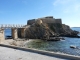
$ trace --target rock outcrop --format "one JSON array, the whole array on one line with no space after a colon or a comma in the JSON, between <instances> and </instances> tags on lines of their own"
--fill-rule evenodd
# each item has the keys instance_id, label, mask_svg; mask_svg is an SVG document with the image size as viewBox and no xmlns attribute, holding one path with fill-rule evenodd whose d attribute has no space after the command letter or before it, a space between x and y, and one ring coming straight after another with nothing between
<instances>
[{"instance_id":1,"label":"rock outcrop","mask_svg":"<svg viewBox=\"0 0 80 60\"><path fill-rule=\"evenodd\" d=\"M41 39L45 38L49 39L51 37L57 37L61 36L70 37L78 37L77 33L78 35L78 32L76 31L71 30L69 26L64 24L62 24L61 19L56 19L52 17L48 17L46 18L42 18L36 19L33 21L34 20L30 21L32 22L28 21L28 25L30 25L30 27L26 29L25 34L26 39L27 38L34 39ZM53 20L53 21L52 22L52 20Z\"/></svg>"},{"instance_id":2,"label":"rock outcrop","mask_svg":"<svg viewBox=\"0 0 80 60\"><path fill-rule=\"evenodd\" d=\"M38 23L31 25L31 27L26 29L26 35L24 35L28 38L35 39L41 39L45 37L45 36L49 36L53 34L51 33L55 33L54 32L50 30L47 24L42 24L44 23L40 24L36 24Z\"/></svg>"}]
</instances>

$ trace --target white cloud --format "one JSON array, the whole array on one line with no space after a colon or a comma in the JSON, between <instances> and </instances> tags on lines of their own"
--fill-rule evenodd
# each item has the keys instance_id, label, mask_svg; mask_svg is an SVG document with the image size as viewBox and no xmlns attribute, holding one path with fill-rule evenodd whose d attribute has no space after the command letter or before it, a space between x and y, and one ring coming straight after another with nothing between
<instances>
[{"instance_id":1,"label":"white cloud","mask_svg":"<svg viewBox=\"0 0 80 60\"><path fill-rule=\"evenodd\" d=\"M63 4L61 5L69 3L73 1L76 1L74 0L55 0L53 3L54 6L60 5Z\"/></svg>"},{"instance_id":2,"label":"white cloud","mask_svg":"<svg viewBox=\"0 0 80 60\"><path fill-rule=\"evenodd\" d=\"M62 12L65 13L69 13L70 12L69 9L66 9Z\"/></svg>"},{"instance_id":3,"label":"white cloud","mask_svg":"<svg viewBox=\"0 0 80 60\"><path fill-rule=\"evenodd\" d=\"M79 18L80 14L80 0L55 0L53 3L53 11L57 11L55 12L58 13L54 15L57 17L58 17L58 16L62 18L64 24L66 24L72 26L79 26L79 23L78 23L80 20L80 16ZM73 24L72 22L73 20ZM55 9L56 10L54 10L54 9ZM51 12L52 12L52 11L51 10Z\"/></svg>"},{"instance_id":4,"label":"white cloud","mask_svg":"<svg viewBox=\"0 0 80 60\"><path fill-rule=\"evenodd\" d=\"M53 6L59 8L60 7L61 8L63 13L64 13L77 12L80 10L80 0L56 0L53 2Z\"/></svg>"},{"instance_id":5,"label":"white cloud","mask_svg":"<svg viewBox=\"0 0 80 60\"><path fill-rule=\"evenodd\" d=\"M74 8L76 12L79 11L80 7L80 4L76 4L74 7Z\"/></svg>"},{"instance_id":6,"label":"white cloud","mask_svg":"<svg viewBox=\"0 0 80 60\"><path fill-rule=\"evenodd\" d=\"M65 13L74 13L79 12L80 8L80 4L74 4L70 6L65 8L63 11Z\"/></svg>"}]
</instances>

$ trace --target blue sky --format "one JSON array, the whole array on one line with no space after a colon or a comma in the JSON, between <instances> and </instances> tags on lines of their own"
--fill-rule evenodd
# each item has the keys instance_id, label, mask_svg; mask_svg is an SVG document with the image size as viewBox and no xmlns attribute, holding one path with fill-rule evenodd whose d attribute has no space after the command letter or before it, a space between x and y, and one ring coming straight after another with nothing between
<instances>
[{"instance_id":1,"label":"blue sky","mask_svg":"<svg viewBox=\"0 0 80 60\"><path fill-rule=\"evenodd\" d=\"M27 20L35 18L38 18L48 16L54 16L54 18L61 18L62 19L62 23L65 24L66 24L72 27L75 26L80 27L80 0L0 0L0 24L27 24Z\"/></svg>"}]
</instances>

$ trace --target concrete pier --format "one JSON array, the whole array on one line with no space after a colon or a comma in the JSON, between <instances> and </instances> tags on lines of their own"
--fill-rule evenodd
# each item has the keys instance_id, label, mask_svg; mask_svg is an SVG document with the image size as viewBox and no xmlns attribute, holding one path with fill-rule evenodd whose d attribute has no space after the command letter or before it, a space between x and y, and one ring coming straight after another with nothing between
<instances>
[{"instance_id":1,"label":"concrete pier","mask_svg":"<svg viewBox=\"0 0 80 60\"><path fill-rule=\"evenodd\" d=\"M17 39L18 38L17 29L18 28L12 28L12 37L13 39Z\"/></svg>"},{"instance_id":2,"label":"concrete pier","mask_svg":"<svg viewBox=\"0 0 80 60\"><path fill-rule=\"evenodd\" d=\"M4 29L0 29L0 41L1 41L5 40Z\"/></svg>"},{"instance_id":3,"label":"concrete pier","mask_svg":"<svg viewBox=\"0 0 80 60\"><path fill-rule=\"evenodd\" d=\"M25 28L19 28L19 30L18 30L18 28L11 28L11 35L12 35L12 39L17 39L19 37L18 35L18 32L20 34L20 38L25 38ZM0 41L2 41L5 40L5 29L2 29L2 28L0 29ZM20 30L20 31L19 31Z\"/></svg>"},{"instance_id":4,"label":"concrete pier","mask_svg":"<svg viewBox=\"0 0 80 60\"><path fill-rule=\"evenodd\" d=\"M25 28L21 28L21 37L24 38L25 38Z\"/></svg>"},{"instance_id":5,"label":"concrete pier","mask_svg":"<svg viewBox=\"0 0 80 60\"><path fill-rule=\"evenodd\" d=\"M12 40L13 39L17 39L19 37L18 34L19 33L20 34L20 38L24 38L25 36L25 28L28 28L30 26L28 25L24 26L26 25L18 25L20 24L16 25L12 24L13 25L9 24L0 24L0 41L6 40L5 39L5 29L11 29ZM22 31L17 30L20 29Z\"/></svg>"}]
</instances>

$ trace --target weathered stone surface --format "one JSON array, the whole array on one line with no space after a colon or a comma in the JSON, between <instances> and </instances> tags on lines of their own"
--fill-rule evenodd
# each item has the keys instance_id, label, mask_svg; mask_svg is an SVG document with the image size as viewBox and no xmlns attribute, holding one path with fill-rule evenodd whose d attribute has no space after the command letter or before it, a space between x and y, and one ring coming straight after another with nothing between
<instances>
[{"instance_id":1,"label":"weathered stone surface","mask_svg":"<svg viewBox=\"0 0 80 60\"><path fill-rule=\"evenodd\" d=\"M27 21L27 25L33 25L31 24L35 23L35 19L32 19Z\"/></svg>"},{"instance_id":2,"label":"weathered stone surface","mask_svg":"<svg viewBox=\"0 0 80 60\"><path fill-rule=\"evenodd\" d=\"M35 38L33 39L37 38L35 39L40 39L44 37L45 35L49 35L48 36L52 34L50 31L50 30L47 25L48 24L35 24L35 25L31 27L26 29L26 35L24 35L28 38L33 38L31 39Z\"/></svg>"},{"instance_id":3,"label":"weathered stone surface","mask_svg":"<svg viewBox=\"0 0 80 60\"><path fill-rule=\"evenodd\" d=\"M17 39L18 37L17 30L18 29L14 28L12 30L12 37L13 39Z\"/></svg>"},{"instance_id":4,"label":"weathered stone surface","mask_svg":"<svg viewBox=\"0 0 80 60\"><path fill-rule=\"evenodd\" d=\"M80 33L78 31L74 31L71 29L70 28L68 25L62 24L64 25L62 25L64 32L60 34L61 36L72 37L80 37L76 34Z\"/></svg>"},{"instance_id":5,"label":"weathered stone surface","mask_svg":"<svg viewBox=\"0 0 80 60\"><path fill-rule=\"evenodd\" d=\"M37 39L41 39L45 38L49 39L51 37L57 37L61 36L70 37L79 37L77 34L79 33L76 31L71 30L69 26L64 24L63 25L61 19L56 19L52 17L46 17L44 18L40 18L35 20L35 23L33 23L31 22L32 23L30 27L25 30L25 36L26 38ZM29 22L31 21L27 21Z\"/></svg>"},{"instance_id":6,"label":"weathered stone surface","mask_svg":"<svg viewBox=\"0 0 80 60\"><path fill-rule=\"evenodd\" d=\"M0 42L5 40L4 29L0 29Z\"/></svg>"},{"instance_id":7,"label":"weathered stone surface","mask_svg":"<svg viewBox=\"0 0 80 60\"><path fill-rule=\"evenodd\" d=\"M34 24L36 21L42 20L43 23L58 23L62 24L62 23L61 19L56 19L51 16L47 17L35 19L28 20L27 24L30 25Z\"/></svg>"}]
</instances>

